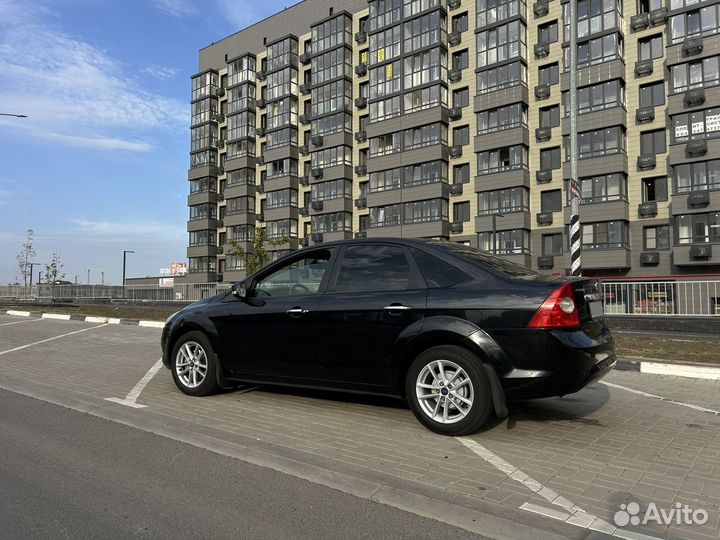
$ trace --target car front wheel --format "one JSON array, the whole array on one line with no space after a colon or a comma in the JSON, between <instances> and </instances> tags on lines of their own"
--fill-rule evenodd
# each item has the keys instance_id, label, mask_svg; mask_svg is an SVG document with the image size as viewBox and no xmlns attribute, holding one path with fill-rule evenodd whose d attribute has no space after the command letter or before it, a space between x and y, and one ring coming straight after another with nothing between
<instances>
[{"instance_id":1,"label":"car front wheel","mask_svg":"<svg viewBox=\"0 0 720 540\"><path fill-rule=\"evenodd\" d=\"M418 356L411 365L406 376L406 394L409 405L418 420L429 429L437 433L453 436L467 435L479 429L489 418L493 410L493 404L489 379L478 357L465 349L454 346L438 346L427 350Z\"/></svg>"},{"instance_id":2,"label":"car front wheel","mask_svg":"<svg viewBox=\"0 0 720 540\"><path fill-rule=\"evenodd\" d=\"M217 382L216 364L212 346L207 338L202 332L194 331L181 336L174 346L171 359L171 370L175 384L183 393L194 396L203 396L215 393L219 390Z\"/></svg>"}]
</instances>

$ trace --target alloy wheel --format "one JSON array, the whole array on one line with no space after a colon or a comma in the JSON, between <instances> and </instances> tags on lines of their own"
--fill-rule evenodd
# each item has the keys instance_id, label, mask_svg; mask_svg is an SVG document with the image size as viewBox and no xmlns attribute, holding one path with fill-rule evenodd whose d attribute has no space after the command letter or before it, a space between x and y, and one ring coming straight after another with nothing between
<instances>
[{"instance_id":1,"label":"alloy wheel","mask_svg":"<svg viewBox=\"0 0 720 540\"><path fill-rule=\"evenodd\" d=\"M198 343L194 341L187 341L178 350L175 360L175 371L178 379L186 388L196 388L203 382L206 376L208 368L208 362L207 355L203 347Z\"/></svg>"},{"instance_id":2,"label":"alloy wheel","mask_svg":"<svg viewBox=\"0 0 720 540\"><path fill-rule=\"evenodd\" d=\"M433 360L420 371L416 381L416 395L421 408L428 417L437 422L444 424L453 424L465 418L472 408L474 399L474 390L472 382L467 372L455 363L448 360Z\"/></svg>"}]
</instances>

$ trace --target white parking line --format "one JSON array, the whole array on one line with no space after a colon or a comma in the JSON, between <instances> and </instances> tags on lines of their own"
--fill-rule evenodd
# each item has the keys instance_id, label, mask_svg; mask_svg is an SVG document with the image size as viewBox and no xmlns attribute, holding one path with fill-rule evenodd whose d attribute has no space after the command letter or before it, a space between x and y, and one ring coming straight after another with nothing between
<instances>
[{"instance_id":1,"label":"white parking line","mask_svg":"<svg viewBox=\"0 0 720 540\"><path fill-rule=\"evenodd\" d=\"M627 387L605 381L600 381L600 383L610 387L620 389L643 396L669 402L674 404L703 412L709 413L720 416L720 411L718 411L711 409L688 403L682 402L669 398L653 394Z\"/></svg>"},{"instance_id":2,"label":"white parking line","mask_svg":"<svg viewBox=\"0 0 720 540\"><path fill-rule=\"evenodd\" d=\"M162 357L153 365L143 377L130 391L125 398L117 398L113 397L105 398L105 400L113 402L133 408L144 408L148 406L136 403L138 398L146 386L162 366Z\"/></svg>"},{"instance_id":3,"label":"white parking line","mask_svg":"<svg viewBox=\"0 0 720 540\"><path fill-rule=\"evenodd\" d=\"M629 540L661 540L658 538L620 529L595 515L586 512L581 508L531 477L508 462L504 460L473 439L462 437L456 439L476 454L512 479L520 483L550 503L562 508L562 512L555 509L547 509L541 506L530 503L524 503L520 509L540 514L553 519L559 520L574 526Z\"/></svg>"},{"instance_id":4,"label":"white parking line","mask_svg":"<svg viewBox=\"0 0 720 540\"><path fill-rule=\"evenodd\" d=\"M5 323L0 324L0 326L5 326L23 323L33 322L37 322L43 319L38 318L36 319L30 319L26 320L16 321Z\"/></svg>"},{"instance_id":5,"label":"white parking line","mask_svg":"<svg viewBox=\"0 0 720 540\"><path fill-rule=\"evenodd\" d=\"M105 326L107 325L105 324L95 326L67 333L49 338L31 343L3 351L0 351L0 356L3 355L30 347L48 342L65 337Z\"/></svg>"}]
</instances>

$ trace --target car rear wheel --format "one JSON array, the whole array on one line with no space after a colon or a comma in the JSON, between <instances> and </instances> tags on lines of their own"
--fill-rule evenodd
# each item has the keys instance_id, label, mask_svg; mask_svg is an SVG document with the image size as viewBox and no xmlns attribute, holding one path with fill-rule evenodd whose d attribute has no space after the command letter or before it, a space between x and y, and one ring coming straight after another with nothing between
<instances>
[{"instance_id":1,"label":"car rear wheel","mask_svg":"<svg viewBox=\"0 0 720 540\"><path fill-rule=\"evenodd\" d=\"M215 393L220 389L217 383L216 361L212 346L207 338L202 332L194 331L181 336L174 346L171 359L171 370L175 384L183 393L194 396L203 396Z\"/></svg>"},{"instance_id":2,"label":"car rear wheel","mask_svg":"<svg viewBox=\"0 0 720 540\"><path fill-rule=\"evenodd\" d=\"M406 394L408 402L417 419L428 428L437 433L454 436L466 435L479 429L489 418L493 410L493 404L489 379L478 357L465 349L454 346L438 346L427 350L418 356L411 365L406 376Z\"/></svg>"}]
</instances>

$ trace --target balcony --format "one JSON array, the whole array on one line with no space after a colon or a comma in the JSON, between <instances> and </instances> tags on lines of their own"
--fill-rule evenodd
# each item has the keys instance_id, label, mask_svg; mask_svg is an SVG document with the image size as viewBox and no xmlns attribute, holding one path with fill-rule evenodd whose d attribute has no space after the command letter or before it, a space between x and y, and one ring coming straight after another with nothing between
<instances>
[{"instance_id":1,"label":"balcony","mask_svg":"<svg viewBox=\"0 0 720 540\"><path fill-rule=\"evenodd\" d=\"M654 26L664 25L667 21L668 11L666 7L662 7L654 10L650 12L649 16L650 24Z\"/></svg>"},{"instance_id":2,"label":"balcony","mask_svg":"<svg viewBox=\"0 0 720 540\"><path fill-rule=\"evenodd\" d=\"M644 266L654 266L659 264L660 260L660 252L641 252L640 257L640 264Z\"/></svg>"},{"instance_id":3,"label":"balcony","mask_svg":"<svg viewBox=\"0 0 720 540\"><path fill-rule=\"evenodd\" d=\"M698 106L704 104L706 99L705 92L705 88L694 88L686 91L683 97L683 102L686 107L693 107Z\"/></svg>"},{"instance_id":4,"label":"balcony","mask_svg":"<svg viewBox=\"0 0 720 540\"><path fill-rule=\"evenodd\" d=\"M323 177L323 169L321 168L312 168L311 171L311 176L314 178L319 179Z\"/></svg>"},{"instance_id":5,"label":"balcony","mask_svg":"<svg viewBox=\"0 0 720 540\"><path fill-rule=\"evenodd\" d=\"M649 13L641 13L631 17L630 22L630 27L632 31L640 31L645 29L649 27L650 22L650 18Z\"/></svg>"},{"instance_id":6,"label":"balcony","mask_svg":"<svg viewBox=\"0 0 720 540\"><path fill-rule=\"evenodd\" d=\"M536 18L544 17L544 16L548 15L549 11L549 2L546 0L541 0L533 3L533 12Z\"/></svg>"},{"instance_id":7,"label":"balcony","mask_svg":"<svg viewBox=\"0 0 720 540\"><path fill-rule=\"evenodd\" d=\"M536 218L538 225L551 225L553 222L553 212L541 212L536 214Z\"/></svg>"},{"instance_id":8,"label":"balcony","mask_svg":"<svg viewBox=\"0 0 720 540\"><path fill-rule=\"evenodd\" d=\"M545 256L541 256L537 257L537 264L539 269L550 269L554 268L554 256L550 255Z\"/></svg>"},{"instance_id":9,"label":"balcony","mask_svg":"<svg viewBox=\"0 0 720 540\"><path fill-rule=\"evenodd\" d=\"M534 55L536 59L545 58L550 55L550 44L547 42L539 42L534 45Z\"/></svg>"},{"instance_id":10,"label":"balcony","mask_svg":"<svg viewBox=\"0 0 720 540\"><path fill-rule=\"evenodd\" d=\"M355 67L355 72L358 76L362 77L366 75L367 75L368 71L367 64L365 63L361 63L356 66Z\"/></svg>"},{"instance_id":11,"label":"balcony","mask_svg":"<svg viewBox=\"0 0 720 540\"><path fill-rule=\"evenodd\" d=\"M300 123L300 124L305 125L310 123L310 120L309 115L305 114L301 114L303 115L299 115L298 119Z\"/></svg>"},{"instance_id":12,"label":"balcony","mask_svg":"<svg viewBox=\"0 0 720 540\"><path fill-rule=\"evenodd\" d=\"M461 80L462 76L462 71L458 69L452 69L448 71L448 80L452 82L457 82Z\"/></svg>"},{"instance_id":13,"label":"balcony","mask_svg":"<svg viewBox=\"0 0 720 540\"><path fill-rule=\"evenodd\" d=\"M311 142L313 146L319 147L323 145L323 136L321 135L313 135L311 138Z\"/></svg>"},{"instance_id":14,"label":"balcony","mask_svg":"<svg viewBox=\"0 0 720 540\"><path fill-rule=\"evenodd\" d=\"M685 38L682 44L682 49L683 55L688 56L692 56L700 54L703 50L703 40L702 36L693 36Z\"/></svg>"},{"instance_id":15,"label":"balcony","mask_svg":"<svg viewBox=\"0 0 720 540\"><path fill-rule=\"evenodd\" d=\"M643 108L638 108L636 111L636 122L640 124L652 122L655 118L655 111L654 107L645 107Z\"/></svg>"},{"instance_id":16,"label":"balcony","mask_svg":"<svg viewBox=\"0 0 720 540\"><path fill-rule=\"evenodd\" d=\"M448 110L448 118L451 120L457 120L461 118L462 116L462 108L460 107L453 107L449 109Z\"/></svg>"},{"instance_id":17,"label":"balcony","mask_svg":"<svg viewBox=\"0 0 720 540\"><path fill-rule=\"evenodd\" d=\"M357 109L365 109L367 106L367 98L365 97L357 97L354 102Z\"/></svg>"},{"instance_id":18,"label":"balcony","mask_svg":"<svg viewBox=\"0 0 720 540\"><path fill-rule=\"evenodd\" d=\"M550 140L552 136L552 127L539 127L541 128L536 128L535 133L536 141L540 142L544 142Z\"/></svg>"},{"instance_id":19,"label":"balcony","mask_svg":"<svg viewBox=\"0 0 720 540\"><path fill-rule=\"evenodd\" d=\"M359 209L363 209L367 208L367 200L364 196L359 198L355 199L354 203L356 208Z\"/></svg>"},{"instance_id":20,"label":"balcony","mask_svg":"<svg viewBox=\"0 0 720 540\"><path fill-rule=\"evenodd\" d=\"M358 176L363 176L367 175L367 166L365 165L359 165L355 166L355 174Z\"/></svg>"},{"instance_id":21,"label":"balcony","mask_svg":"<svg viewBox=\"0 0 720 540\"><path fill-rule=\"evenodd\" d=\"M637 77L641 77L649 75L653 73L653 60L643 60L641 61L637 61L635 64L634 72Z\"/></svg>"},{"instance_id":22,"label":"balcony","mask_svg":"<svg viewBox=\"0 0 720 540\"><path fill-rule=\"evenodd\" d=\"M454 145L450 147L449 146L448 156L452 158L456 158L462 156L462 146L460 145Z\"/></svg>"},{"instance_id":23,"label":"balcony","mask_svg":"<svg viewBox=\"0 0 720 540\"><path fill-rule=\"evenodd\" d=\"M538 184L550 183L552 180L552 169L544 169L542 170L536 170L536 180Z\"/></svg>"},{"instance_id":24,"label":"balcony","mask_svg":"<svg viewBox=\"0 0 720 540\"><path fill-rule=\"evenodd\" d=\"M463 222L454 222L450 224L450 233L455 234L461 234L463 231Z\"/></svg>"},{"instance_id":25,"label":"balcony","mask_svg":"<svg viewBox=\"0 0 720 540\"><path fill-rule=\"evenodd\" d=\"M301 94L305 95L310 94L311 89L310 88L310 83L306 82L299 85L299 90Z\"/></svg>"},{"instance_id":26,"label":"balcony","mask_svg":"<svg viewBox=\"0 0 720 540\"><path fill-rule=\"evenodd\" d=\"M356 43L361 44L363 44L367 42L367 33L364 31L360 31L355 33L354 40L355 38Z\"/></svg>"},{"instance_id":27,"label":"balcony","mask_svg":"<svg viewBox=\"0 0 720 540\"><path fill-rule=\"evenodd\" d=\"M301 64L306 65L309 63L310 63L310 57L309 53L304 53L300 55L299 56L299 60Z\"/></svg>"},{"instance_id":28,"label":"balcony","mask_svg":"<svg viewBox=\"0 0 720 540\"><path fill-rule=\"evenodd\" d=\"M694 140L687 142L685 149L686 155L688 157L699 157L703 156L707 154L707 142L704 140Z\"/></svg>"},{"instance_id":29,"label":"balcony","mask_svg":"<svg viewBox=\"0 0 720 540\"><path fill-rule=\"evenodd\" d=\"M458 31L453 31L448 34L448 41L449 45L454 46L459 45L461 42L461 33Z\"/></svg>"},{"instance_id":30,"label":"balcony","mask_svg":"<svg viewBox=\"0 0 720 540\"><path fill-rule=\"evenodd\" d=\"M536 86L535 87L534 92L536 99L541 100L548 99L551 94L551 88L549 84L541 84Z\"/></svg>"},{"instance_id":31,"label":"balcony","mask_svg":"<svg viewBox=\"0 0 720 540\"><path fill-rule=\"evenodd\" d=\"M638 205L638 213L639 217L653 217L657 215L658 211L657 203L653 201L649 202L645 202Z\"/></svg>"},{"instance_id":32,"label":"balcony","mask_svg":"<svg viewBox=\"0 0 720 540\"><path fill-rule=\"evenodd\" d=\"M367 141L367 135L366 131L356 131L354 135L355 140L359 143L363 143Z\"/></svg>"},{"instance_id":33,"label":"balcony","mask_svg":"<svg viewBox=\"0 0 720 540\"><path fill-rule=\"evenodd\" d=\"M691 191L687 196L687 206L690 208L698 208L707 207L710 203L710 194L708 190L699 190L695 191Z\"/></svg>"},{"instance_id":34,"label":"balcony","mask_svg":"<svg viewBox=\"0 0 720 540\"><path fill-rule=\"evenodd\" d=\"M651 170L656 167L656 154L644 154L637 157L637 169L640 171Z\"/></svg>"},{"instance_id":35,"label":"balcony","mask_svg":"<svg viewBox=\"0 0 720 540\"><path fill-rule=\"evenodd\" d=\"M462 195L463 193L463 184L461 183L455 183L450 185L450 195L457 196Z\"/></svg>"}]
</instances>

